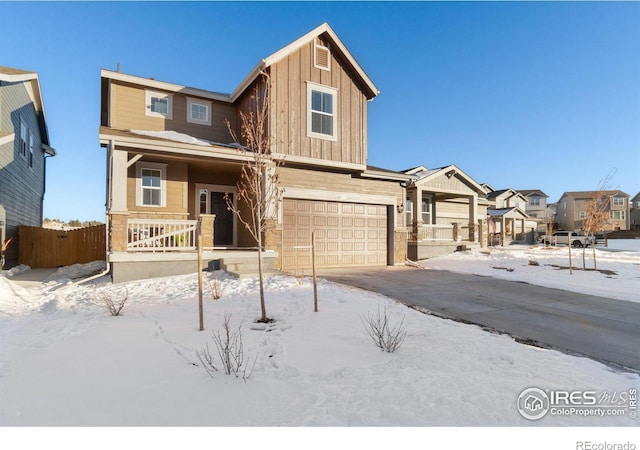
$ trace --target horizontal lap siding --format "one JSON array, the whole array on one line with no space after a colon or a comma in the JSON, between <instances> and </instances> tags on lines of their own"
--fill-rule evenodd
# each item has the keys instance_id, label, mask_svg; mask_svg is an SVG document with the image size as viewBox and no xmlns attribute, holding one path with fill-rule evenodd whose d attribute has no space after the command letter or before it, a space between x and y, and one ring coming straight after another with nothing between
<instances>
[{"instance_id":1,"label":"horizontal lap siding","mask_svg":"<svg viewBox=\"0 0 640 450\"><path fill-rule=\"evenodd\" d=\"M232 141L225 122L226 118L235 127L235 106L226 103L203 99L204 102L211 102L211 126L192 123L187 121L187 98L198 98L178 93L173 93L173 101L172 120L146 116L146 100L144 87L121 82L111 81L111 109L110 126L115 129L132 130L167 131L175 131L199 138L217 142L228 143ZM155 92L164 92L157 89L148 89Z\"/></svg>"}]
</instances>

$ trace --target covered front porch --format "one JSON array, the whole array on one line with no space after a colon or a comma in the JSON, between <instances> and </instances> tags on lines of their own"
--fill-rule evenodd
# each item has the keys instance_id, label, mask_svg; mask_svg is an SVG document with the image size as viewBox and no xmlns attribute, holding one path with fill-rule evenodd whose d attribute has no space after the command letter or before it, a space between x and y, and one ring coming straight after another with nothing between
<instances>
[{"instance_id":1,"label":"covered front porch","mask_svg":"<svg viewBox=\"0 0 640 450\"><path fill-rule=\"evenodd\" d=\"M107 212L108 220L108 258L115 282L197 272L198 245L202 248L205 267L210 264L212 268L221 268L239 276L257 273L257 256L256 242L230 209L230 205L243 211L247 208L238 198L237 185L244 160L236 149L219 149L223 154L210 150L193 154L178 154L175 149L168 153L165 141L160 148L144 148L148 144L137 143L138 147L132 147L128 143L109 141L109 175ZM266 270L273 269L276 252L267 252Z\"/></svg>"},{"instance_id":2,"label":"covered front porch","mask_svg":"<svg viewBox=\"0 0 640 450\"><path fill-rule=\"evenodd\" d=\"M409 172L418 178L407 186L406 211L406 222L409 229L408 252L409 259L420 260L453 252L462 247L466 248L486 246L487 232L485 214L488 204L482 197L484 192L482 188L454 165L442 168L429 170L421 166Z\"/></svg>"}]
</instances>

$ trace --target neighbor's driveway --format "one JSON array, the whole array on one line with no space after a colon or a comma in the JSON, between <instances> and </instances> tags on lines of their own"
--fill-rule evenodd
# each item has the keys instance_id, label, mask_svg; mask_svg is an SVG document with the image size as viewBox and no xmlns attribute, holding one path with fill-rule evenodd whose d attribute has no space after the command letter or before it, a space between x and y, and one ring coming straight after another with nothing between
<instances>
[{"instance_id":1,"label":"neighbor's driveway","mask_svg":"<svg viewBox=\"0 0 640 450\"><path fill-rule=\"evenodd\" d=\"M479 325L494 330L505 332L518 339L532 342L540 346L554 348L640 371L640 303L616 300L488 277L433 270L423 270L406 267L381 267L356 269L324 269L318 273L326 279L376 292L408 304L421 307L436 315Z\"/></svg>"}]
</instances>

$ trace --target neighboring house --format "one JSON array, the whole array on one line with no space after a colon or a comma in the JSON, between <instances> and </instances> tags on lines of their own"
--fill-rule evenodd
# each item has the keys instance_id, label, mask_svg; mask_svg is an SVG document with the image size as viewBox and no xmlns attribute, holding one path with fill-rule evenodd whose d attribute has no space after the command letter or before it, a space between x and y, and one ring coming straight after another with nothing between
<instances>
[{"instance_id":1,"label":"neighboring house","mask_svg":"<svg viewBox=\"0 0 640 450\"><path fill-rule=\"evenodd\" d=\"M486 200L484 188L455 165L451 165L444 167L431 169L421 166L403 172L413 177L406 187L405 221L410 229L408 248L408 257L413 260L423 259L452 251L461 243L482 246L486 246L487 238L487 209L492 203Z\"/></svg>"},{"instance_id":2,"label":"neighboring house","mask_svg":"<svg viewBox=\"0 0 640 450\"><path fill-rule=\"evenodd\" d=\"M523 194L513 189L493 190L487 194L487 199L495 204L486 211L489 217L489 229L490 243L503 245L518 241L523 241L534 242L534 232L538 226L536 220L531 220L526 211L528 200ZM484 188L490 188L487 184Z\"/></svg>"},{"instance_id":3,"label":"neighboring house","mask_svg":"<svg viewBox=\"0 0 640 450\"><path fill-rule=\"evenodd\" d=\"M630 221L630 212L629 195L619 190L601 191L591 191L565 192L557 203L556 223L559 229L572 231L582 229L587 215L587 204L591 199L592 195L603 195L606 199L605 210L608 214L608 218L606 223L603 228L603 231L617 230L628 230Z\"/></svg>"},{"instance_id":4,"label":"neighboring house","mask_svg":"<svg viewBox=\"0 0 640 450\"><path fill-rule=\"evenodd\" d=\"M227 208L225 195L242 208L236 187L245 157L232 142L224 120L240 135L238 114L251 108L255 88L264 93L264 73L269 74L269 128L273 141L271 153L285 164L277 168L283 199L273 207L264 241L273 266L290 272L310 267L311 231L315 232L317 266L332 267L393 264L406 261L407 232L403 215L398 212L404 201L404 184L410 177L404 174L368 166L367 123L367 104L378 95L378 89L328 24L324 24L258 63L231 94L223 94L106 70L101 70L101 114L100 143L106 150L108 163L107 212L110 234L109 255L114 281L195 271L195 255L189 232L195 219L201 218L207 261L218 260L228 268L228 261L245 253L240 249L252 249L257 244Z\"/></svg>"},{"instance_id":5,"label":"neighboring house","mask_svg":"<svg viewBox=\"0 0 640 450\"><path fill-rule=\"evenodd\" d=\"M640 230L640 191L630 201L630 230Z\"/></svg>"},{"instance_id":6,"label":"neighboring house","mask_svg":"<svg viewBox=\"0 0 640 450\"><path fill-rule=\"evenodd\" d=\"M39 79L37 73L0 66L0 242L13 238L6 254L6 268L18 263L18 225L42 226L43 204L45 189L46 157L56 155L55 150L50 145Z\"/></svg>"},{"instance_id":7,"label":"neighboring house","mask_svg":"<svg viewBox=\"0 0 640 450\"><path fill-rule=\"evenodd\" d=\"M517 191L527 199L525 206L525 212L537 225L537 231L542 232L548 232L552 231L552 225L555 219L555 209L551 207L547 203L548 196L542 191L538 189L534 189L532 190L519 190Z\"/></svg>"}]
</instances>

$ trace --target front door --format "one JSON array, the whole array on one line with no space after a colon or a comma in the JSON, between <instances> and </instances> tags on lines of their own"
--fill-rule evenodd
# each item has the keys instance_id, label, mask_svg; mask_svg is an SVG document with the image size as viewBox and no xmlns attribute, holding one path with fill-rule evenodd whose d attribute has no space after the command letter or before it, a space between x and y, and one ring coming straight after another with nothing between
<instances>
[{"instance_id":1,"label":"front door","mask_svg":"<svg viewBox=\"0 0 640 450\"><path fill-rule=\"evenodd\" d=\"M228 196L234 206L236 201L236 188L232 186L196 184L196 200L197 210L199 214L211 214L215 215L214 224L214 247L227 247L236 245L236 219L232 211L228 210L227 202L225 197Z\"/></svg>"},{"instance_id":2,"label":"front door","mask_svg":"<svg viewBox=\"0 0 640 450\"><path fill-rule=\"evenodd\" d=\"M233 245L233 229L234 221L233 212L228 209L227 203L225 197L228 194L221 192L210 192L210 213L215 215L214 228L214 246L229 246ZM228 196L233 203L233 193L229 193Z\"/></svg>"}]
</instances>

